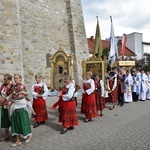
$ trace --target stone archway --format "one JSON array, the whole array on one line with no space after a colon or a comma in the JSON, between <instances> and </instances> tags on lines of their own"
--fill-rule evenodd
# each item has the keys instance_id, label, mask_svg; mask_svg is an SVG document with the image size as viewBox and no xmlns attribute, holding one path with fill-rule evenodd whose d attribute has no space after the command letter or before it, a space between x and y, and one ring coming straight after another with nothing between
<instances>
[{"instance_id":1,"label":"stone archway","mask_svg":"<svg viewBox=\"0 0 150 150\"><path fill-rule=\"evenodd\" d=\"M73 54L68 54L65 50L60 47L58 51L52 56L50 57L51 67L51 74L50 72L51 76L50 78L51 80L51 86L57 90L61 90L64 85L64 79L66 75L71 75L74 79L73 66L73 56L74 58Z\"/></svg>"}]
</instances>

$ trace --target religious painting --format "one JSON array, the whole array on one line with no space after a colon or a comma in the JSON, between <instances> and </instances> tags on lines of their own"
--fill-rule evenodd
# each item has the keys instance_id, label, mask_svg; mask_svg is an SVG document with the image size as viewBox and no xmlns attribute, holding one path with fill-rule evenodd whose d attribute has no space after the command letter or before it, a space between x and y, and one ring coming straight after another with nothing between
<instances>
[{"instance_id":1,"label":"religious painting","mask_svg":"<svg viewBox=\"0 0 150 150\"><path fill-rule=\"evenodd\" d=\"M89 70L90 71L94 74L99 74L104 82L104 78L106 74L106 71L104 65L104 61L84 61L82 62L83 68L83 78L87 77L86 76L86 74Z\"/></svg>"},{"instance_id":2,"label":"religious painting","mask_svg":"<svg viewBox=\"0 0 150 150\"><path fill-rule=\"evenodd\" d=\"M60 47L60 48L54 55L50 57L51 67L51 84L50 82L51 87L58 91L59 91L63 88L65 84L64 82L65 76L69 74L70 75L73 77L73 54L69 54L65 52L65 50Z\"/></svg>"}]
</instances>

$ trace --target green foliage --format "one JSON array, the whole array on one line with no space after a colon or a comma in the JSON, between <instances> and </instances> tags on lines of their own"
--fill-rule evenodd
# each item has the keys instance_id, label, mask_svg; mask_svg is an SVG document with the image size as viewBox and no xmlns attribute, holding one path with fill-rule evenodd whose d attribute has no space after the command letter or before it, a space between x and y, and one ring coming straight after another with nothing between
<instances>
[{"instance_id":1,"label":"green foliage","mask_svg":"<svg viewBox=\"0 0 150 150\"><path fill-rule=\"evenodd\" d=\"M136 68L143 69L146 71L148 71L149 70L150 72L150 54L146 53L143 55L145 58L138 60L135 61L136 67Z\"/></svg>"},{"instance_id":2,"label":"green foliage","mask_svg":"<svg viewBox=\"0 0 150 150\"><path fill-rule=\"evenodd\" d=\"M108 48L104 48L103 51L103 56L105 56L108 60L109 50Z\"/></svg>"}]
</instances>

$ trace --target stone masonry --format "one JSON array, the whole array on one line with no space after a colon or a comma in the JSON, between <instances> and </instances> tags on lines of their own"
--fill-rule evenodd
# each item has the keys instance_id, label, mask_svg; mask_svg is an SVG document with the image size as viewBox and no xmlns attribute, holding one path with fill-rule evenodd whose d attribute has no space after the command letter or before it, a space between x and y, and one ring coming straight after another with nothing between
<instances>
[{"instance_id":1,"label":"stone masonry","mask_svg":"<svg viewBox=\"0 0 150 150\"><path fill-rule=\"evenodd\" d=\"M75 59L74 57L75 78L77 83L80 83L82 79L82 68L81 61L87 59L89 55L86 37L82 11L81 0L1 0L0 3L0 80L2 81L4 73L9 73L13 74L17 73L21 74L26 85L30 86L34 81L34 75L40 72L43 77L43 81L50 85L51 68L46 66L46 54L49 53L52 55L58 50L60 46L65 49L69 53L74 53Z\"/></svg>"}]
</instances>

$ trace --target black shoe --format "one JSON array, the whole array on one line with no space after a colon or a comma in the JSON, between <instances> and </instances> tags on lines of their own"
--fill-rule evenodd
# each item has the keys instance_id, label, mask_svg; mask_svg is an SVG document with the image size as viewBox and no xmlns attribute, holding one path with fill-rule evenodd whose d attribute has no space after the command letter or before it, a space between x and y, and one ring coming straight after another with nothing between
<instances>
[{"instance_id":1,"label":"black shoe","mask_svg":"<svg viewBox=\"0 0 150 150\"><path fill-rule=\"evenodd\" d=\"M123 104L121 104L120 107L123 107Z\"/></svg>"},{"instance_id":2,"label":"black shoe","mask_svg":"<svg viewBox=\"0 0 150 150\"><path fill-rule=\"evenodd\" d=\"M98 115L102 117L104 115L102 114Z\"/></svg>"},{"instance_id":3,"label":"black shoe","mask_svg":"<svg viewBox=\"0 0 150 150\"><path fill-rule=\"evenodd\" d=\"M111 109L109 110L112 110L116 107L114 106L109 108Z\"/></svg>"},{"instance_id":4,"label":"black shoe","mask_svg":"<svg viewBox=\"0 0 150 150\"><path fill-rule=\"evenodd\" d=\"M36 122L33 127L34 128L38 127L40 124L39 122Z\"/></svg>"},{"instance_id":5,"label":"black shoe","mask_svg":"<svg viewBox=\"0 0 150 150\"><path fill-rule=\"evenodd\" d=\"M64 129L59 133L61 134L65 134L67 132L67 128L65 131Z\"/></svg>"},{"instance_id":6,"label":"black shoe","mask_svg":"<svg viewBox=\"0 0 150 150\"><path fill-rule=\"evenodd\" d=\"M94 120L91 120L93 119L86 120L85 118L84 122L86 123Z\"/></svg>"},{"instance_id":7,"label":"black shoe","mask_svg":"<svg viewBox=\"0 0 150 150\"><path fill-rule=\"evenodd\" d=\"M40 122L40 124L45 124L45 121L41 121L43 122Z\"/></svg>"},{"instance_id":8,"label":"black shoe","mask_svg":"<svg viewBox=\"0 0 150 150\"><path fill-rule=\"evenodd\" d=\"M66 129L68 130L73 130L74 128L75 127L71 126Z\"/></svg>"},{"instance_id":9,"label":"black shoe","mask_svg":"<svg viewBox=\"0 0 150 150\"><path fill-rule=\"evenodd\" d=\"M89 121L93 121L90 117Z\"/></svg>"}]
</instances>

